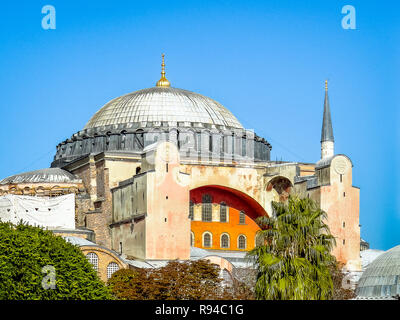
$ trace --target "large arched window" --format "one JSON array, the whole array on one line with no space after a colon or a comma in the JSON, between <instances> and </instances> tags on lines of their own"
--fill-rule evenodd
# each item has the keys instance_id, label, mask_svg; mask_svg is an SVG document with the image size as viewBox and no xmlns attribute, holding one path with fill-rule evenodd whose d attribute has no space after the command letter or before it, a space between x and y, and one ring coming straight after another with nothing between
<instances>
[{"instance_id":1,"label":"large arched window","mask_svg":"<svg viewBox=\"0 0 400 320\"><path fill-rule=\"evenodd\" d=\"M117 263L113 262L112 262L108 264L107 269L107 279L110 279L113 273L119 270L119 267Z\"/></svg>"},{"instance_id":2,"label":"large arched window","mask_svg":"<svg viewBox=\"0 0 400 320\"><path fill-rule=\"evenodd\" d=\"M86 257L92 265L95 270L97 271L98 269L98 257L96 253L91 252L87 254Z\"/></svg>"},{"instance_id":3,"label":"large arched window","mask_svg":"<svg viewBox=\"0 0 400 320\"><path fill-rule=\"evenodd\" d=\"M207 232L206 231L203 235L203 247L208 248L210 248L212 244L212 237L211 233Z\"/></svg>"},{"instance_id":4,"label":"large arched window","mask_svg":"<svg viewBox=\"0 0 400 320\"><path fill-rule=\"evenodd\" d=\"M245 213L244 211L240 211L239 218L239 224L245 224L245 219L246 221L245 217Z\"/></svg>"},{"instance_id":5,"label":"large arched window","mask_svg":"<svg viewBox=\"0 0 400 320\"><path fill-rule=\"evenodd\" d=\"M227 222L227 207L225 203L223 202L221 202L220 205L220 222Z\"/></svg>"},{"instance_id":6,"label":"large arched window","mask_svg":"<svg viewBox=\"0 0 400 320\"><path fill-rule=\"evenodd\" d=\"M204 194L202 197L202 221L208 222L212 221L212 199L210 195L208 194Z\"/></svg>"},{"instance_id":7,"label":"large arched window","mask_svg":"<svg viewBox=\"0 0 400 320\"><path fill-rule=\"evenodd\" d=\"M243 235L239 235L238 240L238 248L241 249L246 249L247 245L246 237Z\"/></svg>"},{"instance_id":8,"label":"large arched window","mask_svg":"<svg viewBox=\"0 0 400 320\"><path fill-rule=\"evenodd\" d=\"M223 248L229 248L230 246L229 235L225 233L221 235L220 243L220 247Z\"/></svg>"}]
</instances>

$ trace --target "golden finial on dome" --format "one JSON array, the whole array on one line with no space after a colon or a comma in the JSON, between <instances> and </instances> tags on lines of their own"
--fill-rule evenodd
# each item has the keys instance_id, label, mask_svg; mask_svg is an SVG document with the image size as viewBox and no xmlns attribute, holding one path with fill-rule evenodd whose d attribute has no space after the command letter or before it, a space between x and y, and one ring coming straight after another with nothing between
<instances>
[{"instance_id":1,"label":"golden finial on dome","mask_svg":"<svg viewBox=\"0 0 400 320\"><path fill-rule=\"evenodd\" d=\"M165 71L164 54L162 54L162 62L161 67L162 65L161 77L159 81L157 81L156 86L161 87L170 87L170 82L166 79L165 75Z\"/></svg>"},{"instance_id":2,"label":"golden finial on dome","mask_svg":"<svg viewBox=\"0 0 400 320\"><path fill-rule=\"evenodd\" d=\"M328 91L328 80L325 80L325 91Z\"/></svg>"}]
</instances>

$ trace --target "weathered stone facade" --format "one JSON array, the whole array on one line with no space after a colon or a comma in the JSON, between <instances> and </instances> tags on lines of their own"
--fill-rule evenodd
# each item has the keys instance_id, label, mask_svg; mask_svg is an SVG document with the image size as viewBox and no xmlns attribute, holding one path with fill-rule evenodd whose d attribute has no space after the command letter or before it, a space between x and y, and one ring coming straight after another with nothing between
<instances>
[{"instance_id":1,"label":"weathered stone facade","mask_svg":"<svg viewBox=\"0 0 400 320\"><path fill-rule=\"evenodd\" d=\"M244 128L230 111L214 100L192 92L171 87L166 78L155 87L141 90L113 99L97 112L83 129L58 145L52 166L40 173L52 177L47 171L57 172L69 182L41 182L41 189L35 188L17 177L0 184L0 194L10 192L40 195L42 189L52 193L76 192L76 226L93 231L96 244L133 258L150 260L189 259L191 242L195 247L241 251L253 248L258 227L254 221L258 216L273 215L271 201L285 201L290 194L313 198L328 215L328 224L338 243L332 253L352 270L360 267L359 189L352 186L352 165L350 159L343 155L334 156L334 141L326 83L323 123L321 138L321 159L318 163L276 162L270 160L271 145L252 131Z\"/></svg>"}]
</instances>

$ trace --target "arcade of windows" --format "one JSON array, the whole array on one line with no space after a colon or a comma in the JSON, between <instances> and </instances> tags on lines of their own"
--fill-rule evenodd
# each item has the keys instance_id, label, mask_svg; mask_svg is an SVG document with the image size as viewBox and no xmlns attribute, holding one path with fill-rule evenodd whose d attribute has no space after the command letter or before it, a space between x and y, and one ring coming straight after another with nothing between
<instances>
[{"instance_id":1,"label":"arcade of windows","mask_svg":"<svg viewBox=\"0 0 400 320\"><path fill-rule=\"evenodd\" d=\"M201 222L212 222L212 199L209 194L205 194L202 196L201 211ZM225 202L220 202L219 222L228 222L229 219L228 208ZM189 218L194 221L194 205L193 201L190 201L189 210ZM244 211L240 211L239 218L239 224L246 224L246 216Z\"/></svg>"},{"instance_id":2,"label":"arcade of windows","mask_svg":"<svg viewBox=\"0 0 400 320\"><path fill-rule=\"evenodd\" d=\"M228 249L231 248L231 239L229 234L227 233L222 233L219 240L220 244L220 248L224 249ZM205 248L211 248L213 243L213 236L211 232L206 231L202 235L202 246ZM247 239L245 235L242 234L237 237L237 248L243 250L247 249ZM191 246L194 246L195 239L194 238L194 234L195 233L191 232Z\"/></svg>"}]
</instances>

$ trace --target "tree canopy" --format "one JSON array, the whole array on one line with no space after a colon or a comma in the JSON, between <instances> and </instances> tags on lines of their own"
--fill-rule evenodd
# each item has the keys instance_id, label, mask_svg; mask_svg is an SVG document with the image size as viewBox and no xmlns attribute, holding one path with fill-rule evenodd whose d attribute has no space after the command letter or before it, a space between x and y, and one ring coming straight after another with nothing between
<instances>
[{"instance_id":1,"label":"tree canopy","mask_svg":"<svg viewBox=\"0 0 400 320\"><path fill-rule=\"evenodd\" d=\"M300 300L307 299L311 300L330 299L333 293L333 284L330 269L335 262L335 258L330 253L335 241L328 227L325 222L327 217L325 212L318 208L314 201L308 198L302 199L291 195L285 203L272 202L273 212L272 217L261 217L257 220L262 230L257 233L257 246L248 254L253 259L258 271L255 292L257 299L267 299Z\"/></svg>"},{"instance_id":2,"label":"tree canopy","mask_svg":"<svg viewBox=\"0 0 400 320\"><path fill-rule=\"evenodd\" d=\"M252 292L243 284L238 283L234 281L230 286L224 286L220 277L220 267L211 263L207 260L198 260L196 261L171 261L164 267L152 269L126 269L115 272L109 280L108 284L116 298L126 300L188 300L231 299L252 298Z\"/></svg>"},{"instance_id":3,"label":"tree canopy","mask_svg":"<svg viewBox=\"0 0 400 320\"><path fill-rule=\"evenodd\" d=\"M5 299L30 300L45 300L72 299L76 300L85 299L111 299L112 297L108 289L98 276L96 272L78 247L69 243L62 238L54 235L51 231L46 231L41 228L25 225L21 223L16 226L10 223L0 222L0 301Z\"/></svg>"}]
</instances>

